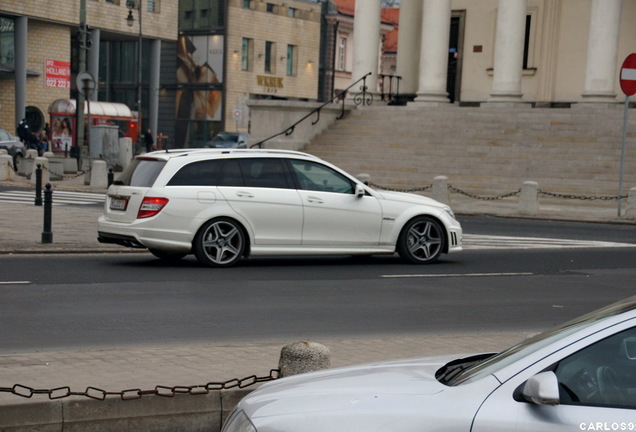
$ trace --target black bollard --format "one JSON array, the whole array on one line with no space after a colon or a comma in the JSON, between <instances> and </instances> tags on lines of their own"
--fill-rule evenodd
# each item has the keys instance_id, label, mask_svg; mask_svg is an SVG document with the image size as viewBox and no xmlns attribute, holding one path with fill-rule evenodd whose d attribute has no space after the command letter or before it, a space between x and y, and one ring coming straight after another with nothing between
<instances>
[{"instance_id":1,"label":"black bollard","mask_svg":"<svg viewBox=\"0 0 636 432\"><path fill-rule=\"evenodd\" d=\"M35 206L42 206L42 168L41 164L38 164L35 171L36 180L35 187L36 188L35 193Z\"/></svg>"},{"instance_id":2,"label":"black bollard","mask_svg":"<svg viewBox=\"0 0 636 432\"><path fill-rule=\"evenodd\" d=\"M109 166L109 170L107 178L108 187L110 187L113 183L114 179L114 175L113 168Z\"/></svg>"},{"instance_id":3,"label":"black bollard","mask_svg":"<svg viewBox=\"0 0 636 432\"><path fill-rule=\"evenodd\" d=\"M42 238L41 242L44 244L48 244L52 243L53 238L53 234L51 230L52 224L52 195L51 184L47 182L46 186L46 190L44 192L44 225L42 234Z\"/></svg>"}]
</instances>

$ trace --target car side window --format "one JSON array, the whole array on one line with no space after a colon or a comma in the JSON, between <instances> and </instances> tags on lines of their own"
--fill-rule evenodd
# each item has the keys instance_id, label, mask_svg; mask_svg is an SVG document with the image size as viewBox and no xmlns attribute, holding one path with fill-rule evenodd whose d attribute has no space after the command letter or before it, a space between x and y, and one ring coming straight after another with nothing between
<instances>
[{"instance_id":1,"label":"car side window","mask_svg":"<svg viewBox=\"0 0 636 432\"><path fill-rule=\"evenodd\" d=\"M353 182L345 176L326 166L315 162L299 160L292 160L291 163L295 174L302 189L327 192L332 192L350 194L354 194L355 188Z\"/></svg>"},{"instance_id":2,"label":"car side window","mask_svg":"<svg viewBox=\"0 0 636 432\"><path fill-rule=\"evenodd\" d=\"M10 140L8 135L5 131L1 130L0 131L0 141L8 141Z\"/></svg>"},{"instance_id":3,"label":"car side window","mask_svg":"<svg viewBox=\"0 0 636 432\"><path fill-rule=\"evenodd\" d=\"M244 184L238 162L235 160L214 159L195 162L189 164L181 168L170 180L167 185L170 186L242 186Z\"/></svg>"},{"instance_id":4,"label":"car side window","mask_svg":"<svg viewBox=\"0 0 636 432\"><path fill-rule=\"evenodd\" d=\"M246 158L244 159L238 159L245 183L245 186L251 187L272 188L291 188L291 186L285 165L281 159L271 158Z\"/></svg>"},{"instance_id":5,"label":"car side window","mask_svg":"<svg viewBox=\"0 0 636 432\"><path fill-rule=\"evenodd\" d=\"M570 405L604 406L636 409L636 329L631 328L593 344L564 359L557 364L554 372L558 378L561 404Z\"/></svg>"}]
</instances>

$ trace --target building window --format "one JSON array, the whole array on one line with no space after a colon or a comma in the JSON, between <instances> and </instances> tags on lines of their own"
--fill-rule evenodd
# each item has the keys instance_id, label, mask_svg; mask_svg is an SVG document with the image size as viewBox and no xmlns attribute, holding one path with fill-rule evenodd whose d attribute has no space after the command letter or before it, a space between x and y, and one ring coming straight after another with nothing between
<instances>
[{"instance_id":1,"label":"building window","mask_svg":"<svg viewBox=\"0 0 636 432\"><path fill-rule=\"evenodd\" d=\"M275 59L276 53L276 46L275 42L266 41L265 46L265 67L264 69L265 73L269 73L273 74L276 73L276 69L275 65L276 65Z\"/></svg>"},{"instance_id":2,"label":"building window","mask_svg":"<svg viewBox=\"0 0 636 432\"><path fill-rule=\"evenodd\" d=\"M294 45L287 45L287 76L293 76L297 75L297 67L298 47Z\"/></svg>"},{"instance_id":3,"label":"building window","mask_svg":"<svg viewBox=\"0 0 636 432\"><path fill-rule=\"evenodd\" d=\"M274 13L275 11L275 5L271 3L267 3L266 6L266 11L269 13Z\"/></svg>"},{"instance_id":4,"label":"building window","mask_svg":"<svg viewBox=\"0 0 636 432\"><path fill-rule=\"evenodd\" d=\"M288 7L287 12L287 16L290 17L295 17L296 15L296 9L292 7Z\"/></svg>"},{"instance_id":5,"label":"building window","mask_svg":"<svg viewBox=\"0 0 636 432\"><path fill-rule=\"evenodd\" d=\"M251 0L243 0L242 4L243 6L243 8L250 9L251 5Z\"/></svg>"},{"instance_id":6,"label":"building window","mask_svg":"<svg viewBox=\"0 0 636 432\"><path fill-rule=\"evenodd\" d=\"M13 66L15 61L14 40L14 20L8 18L0 17L0 64L9 65Z\"/></svg>"},{"instance_id":7,"label":"building window","mask_svg":"<svg viewBox=\"0 0 636 432\"><path fill-rule=\"evenodd\" d=\"M246 71L252 71L253 53L253 39L243 38L242 41L241 67L241 70Z\"/></svg>"},{"instance_id":8,"label":"building window","mask_svg":"<svg viewBox=\"0 0 636 432\"><path fill-rule=\"evenodd\" d=\"M204 1L184 0L179 1L179 14L180 18L179 27L180 31L201 30L218 30L224 28L225 14L225 0L208 0ZM159 0L153 0L155 12L158 12ZM150 4L148 1L148 7L150 11Z\"/></svg>"},{"instance_id":9,"label":"building window","mask_svg":"<svg viewBox=\"0 0 636 432\"><path fill-rule=\"evenodd\" d=\"M158 0L146 0L147 10L149 12L158 12Z\"/></svg>"},{"instance_id":10,"label":"building window","mask_svg":"<svg viewBox=\"0 0 636 432\"><path fill-rule=\"evenodd\" d=\"M346 68L346 52L347 38L343 37L340 37L339 44L338 61L338 65L337 69L340 71L344 71Z\"/></svg>"}]
</instances>

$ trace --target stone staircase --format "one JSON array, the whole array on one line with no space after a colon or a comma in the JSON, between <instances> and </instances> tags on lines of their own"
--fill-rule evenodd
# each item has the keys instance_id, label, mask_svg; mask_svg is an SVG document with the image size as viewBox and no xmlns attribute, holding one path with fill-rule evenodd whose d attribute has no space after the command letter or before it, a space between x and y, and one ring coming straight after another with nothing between
<instances>
[{"instance_id":1,"label":"stone staircase","mask_svg":"<svg viewBox=\"0 0 636 432\"><path fill-rule=\"evenodd\" d=\"M482 194L501 194L519 189L524 181L537 181L541 190L555 193L598 196L618 194L623 113L623 104L608 106L577 106L561 109L520 107L461 107L454 105L427 107L371 106L352 110L347 116L319 135L304 150L336 164L352 174L367 173L375 184L402 189L419 188L430 184L437 175L447 176L451 185L471 193ZM636 113L631 110L627 138L623 195L636 185Z\"/></svg>"}]
</instances>

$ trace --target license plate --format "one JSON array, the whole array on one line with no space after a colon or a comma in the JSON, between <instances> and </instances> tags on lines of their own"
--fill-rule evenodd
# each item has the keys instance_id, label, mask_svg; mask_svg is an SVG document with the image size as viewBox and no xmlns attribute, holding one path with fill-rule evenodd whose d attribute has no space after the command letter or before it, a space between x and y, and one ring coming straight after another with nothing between
<instances>
[{"instance_id":1,"label":"license plate","mask_svg":"<svg viewBox=\"0 0 636 432\"><path fill-rule=\"evenodd\" d=\"M110 210L122 211L126 210L129 198L127 197L111 197L110 202L110 207L109 205Z\"/></svg>"}]
</instances>

